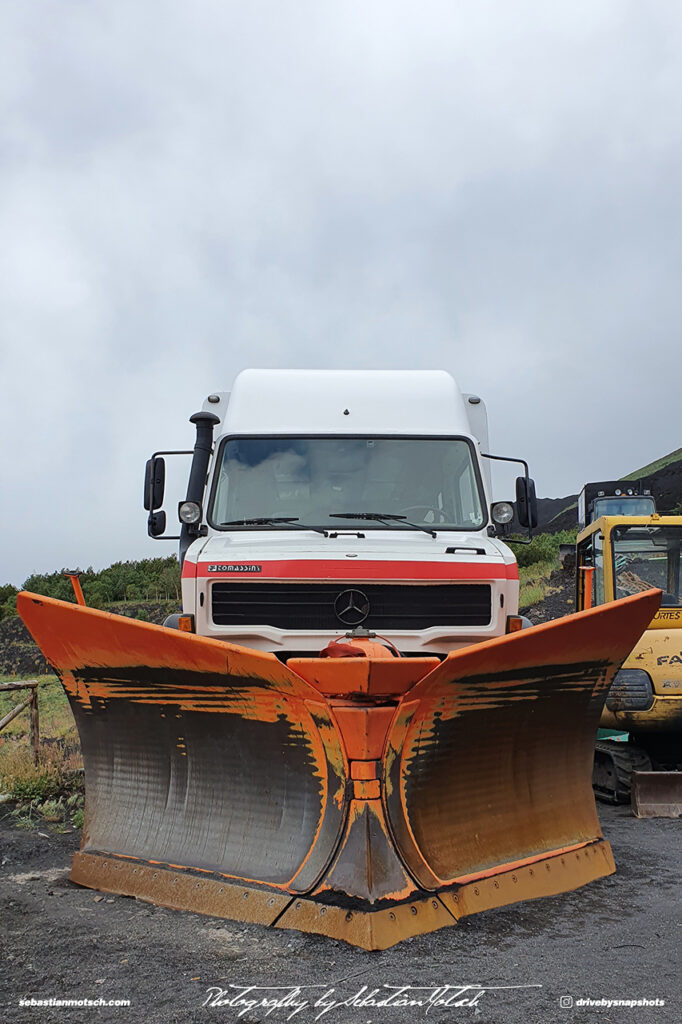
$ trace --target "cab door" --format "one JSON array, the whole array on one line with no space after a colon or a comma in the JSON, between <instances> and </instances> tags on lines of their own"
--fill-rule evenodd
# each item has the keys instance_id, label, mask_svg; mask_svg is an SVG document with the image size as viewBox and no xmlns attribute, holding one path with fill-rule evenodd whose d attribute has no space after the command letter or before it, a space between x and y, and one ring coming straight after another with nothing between
<instances>
[{"instance_id":1,"label":"cab door","mask_svg":"<svg viewBox=\"0 0 682 1024\"><path fill-rule=\"evenodd\" d=\"M604 539L601 530L596 530L577 545L576 576L576 611L604 603L609 599L605 594ZM588 601L588 586L590 600Z\"/></svg>"}]
</instances>

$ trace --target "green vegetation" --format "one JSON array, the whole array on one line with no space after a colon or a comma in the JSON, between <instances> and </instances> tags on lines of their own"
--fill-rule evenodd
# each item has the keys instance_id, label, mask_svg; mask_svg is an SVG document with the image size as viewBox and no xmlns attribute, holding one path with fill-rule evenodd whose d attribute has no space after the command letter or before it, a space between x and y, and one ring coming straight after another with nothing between
<instances>
[{"instance_id":1,"label":"green vegetation","mask_svg":"<svg viewBox=\"0 0 682 1024\"><path fill-rule=\"evenodd\" d=\"M38 688L38 705L41 736L52 740L77 742L77 732L67 697L61 684L55 676L49 676ZM28 711L19 715L0 732L0 739L10 737L19 738L28 734ZM0 719L30 694L28 690L0 691ZM1 677L0 682L20 682L18 677Z\"/></svg>"},{"instance_id":2,"label":"green vegetation","mask_svg":"<svg viewBox=\"0 0 682 1024\"><path fill-rule=\"evenodd\" d=\"M53 677L40 685L38 692L41 744L38 763L34 763L32 750L29 744L29 717L28 710L17 716L0 734L0 792L10 795L17 803L12 813L17 827L30 828L43 822L51 822L58 831L82 827L83 787L82 763L77 732L67 698L59 681ZM0 717L23 700L28 691L0 691Z\"/></svg>"},{"instance_id":3,"label":"green vegetation","mask_svg":"<svg viewBox=\"0 0 682 1024\"><path fill-rule=\"evenodd\" d=\"M65 744L42 744L38 764L34 764L31 750L27 742L15 739L5 739L0 747L0 788L14 799L23 802L41 802L66 796L82 786L82 759L78 748Z\"/></svg>"},{"instance_id":4,"label":"green vegetation","mask_svg":"<svg viewBox=\"0 0 682 1024\"><path fill-rule=\"evenodd\" d=\"M42 800L37 798L21 802L11 811L11 815L14 820L15 827L25 829L31 829L35 827L45 827L44 823L49 822L57 832L66 832L83 827L83 815L84 797L81 792L74 792L69 797L62 796L57 799Z\"/></svg>"},{"instance_id":5,"label":"green vegetation","mask_svg":"<svg viewBox=\"0 0 682 1024\"><path fill-rule=\"evenodd\" d=\"M180 599L180 568L176 557L172 555L166 558L147 559L136 561L118 562L96 573L91 566L81 574L80 580L86 602L89 606L99 608L107 604L118 602L153 601ZM63 570L47 574L33 574L25 580L22 588L43 595L66 601L75 601L71 580L63 574Z\"/></svg>"},{"instance_id":6,"label":"green vegetation","mask_svg":"<svg viewBox=\"0 0 682 1024\"><path fill-rule=\"evenodd\" d=\"M16 596L18 592L17 588L10 584L0 586L0 620L8 616L16 615Z\"/></svg>"},{"instance_id":7,"label":"green vegetation","mask_svg":"<svg viewBox=\"0 0 682 1024\"><path fill-rule=\"evenodd\" d=\"M91 566L81 574L80 580L86 602L90 607L101 608L109 603L122 602L180 600L180 568L176 556L172 555L166 558L147 559L136 561L117 562L97 573ZM71 582L60 570L49 574L34 574L28 577L20 588L57 599L74 602L75 598ZM10 584L0 586L0 620L16 614L16 596L19 589Z\"/></svg>"},{"instance_id":8,"label":"green vegetation","mask_svg":"<svg viewBox=\"0 0 682 1024\"><path fill-rule=\"evenodd\" d=\"M549 580L552 572L559 567L559 547L563 544L575 545L576 530L566 530L555 534L540 534L533 538L531 544L516 548L515 552L519 566L520 587L519 608L523 611L542 601L550 591Z\"/></svg>"},{"instance_id":9,"label":"green vegetation","mask_svg":"<svg viewBox=\"0 0 682 1024\"><path fill-rule=\"evenodd\" d=\"M519 573L520 582L519 603L519 608L521 612L543 600L547 593L549 577L555 566L548 563L541 562L530 566L520 568Z\"/></svg>"},{"instance_id":10,"label":"green vegetation","mask_svg":"<svg viewBox=\"0 0 682 1024\"><path fill-rule=\"evenodd\" d=\"M541 602L546 594L546 588L541 585L522 585L520 589L519 600L519 611L522 612Z\"/></svg>"},{"instance_id":11,"label":"green vegetation","mask_svg":"<svg viewBox=\"0 0 682 1024\"><path fill-rule=\"evenodd\" d=\"M559 546L565 544L575 545L577 530L565 530L554 534L546 533L539 534L534 537L529 545L515 547L515 552L519 567L526 567L540 563L547 563L553 568L558 567Z\"/></svg>"}]
</instances>

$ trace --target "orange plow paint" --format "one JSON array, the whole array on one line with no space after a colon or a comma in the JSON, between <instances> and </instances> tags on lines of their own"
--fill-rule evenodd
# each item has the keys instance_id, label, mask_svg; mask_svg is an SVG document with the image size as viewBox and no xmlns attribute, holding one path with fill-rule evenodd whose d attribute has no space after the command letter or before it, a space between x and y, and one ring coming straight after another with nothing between
<instances>
[{"instance_id":1,"label":"orange plow paint","mask_svg":"<svg viewBox=\"0 0 682 1024\"><path fill-rule=\"evenodd\" d=\"M572 889L615 870L609 846L602 838L591 788L592 747L610 679L654 615L661 593L652 591L457 651L440 662L432 658L292 659L286 666L272 655L27 593L18 597L19 614L64 683L79 729L86 772L86 804L82 846L73 863L72 880L94 888L137 896L165 906L328 935L371 949L385 948L408 936L454 924L459 917L493 907Z\"/></svg>"}]
</instances>

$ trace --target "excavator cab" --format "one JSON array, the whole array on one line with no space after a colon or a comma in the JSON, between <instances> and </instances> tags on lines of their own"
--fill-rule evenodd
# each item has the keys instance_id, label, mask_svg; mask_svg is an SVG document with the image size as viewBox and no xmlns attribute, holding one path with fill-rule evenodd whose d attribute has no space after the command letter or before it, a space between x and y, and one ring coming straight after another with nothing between
<instances>
[{"instance_id":1,"label":"excavator cab","mask_svg":"<svg viewBox=\"0 0 682 1024\"><path fill-rule=\"evenodd\" d=\"M682 516L645 515L605 515L590 523L577 537L576 609L580 611L654 589L662 591L661 605L642 636L615 676L600 719L600 735L596 745L593 784L598 797L613 803L631 802L638 816L676 816L682 813L682 610L681 572L682 560Z\"/></svg>"},{"instance_id":2,"label":"excavator cab","mask_svg":"<svg viewBox=\"0 0 682 1024\"><path fill-rule=\"evenodd\" d=\"M675 608L682 604L680 585L682 557L682 519L678 517L663 517L655 516L602 516L579 535L577 543L577 562L579 569L577 577L576 607L578 611L650 589L660 589L662 593L661 606Z\"/></svg>"}]
</instances>

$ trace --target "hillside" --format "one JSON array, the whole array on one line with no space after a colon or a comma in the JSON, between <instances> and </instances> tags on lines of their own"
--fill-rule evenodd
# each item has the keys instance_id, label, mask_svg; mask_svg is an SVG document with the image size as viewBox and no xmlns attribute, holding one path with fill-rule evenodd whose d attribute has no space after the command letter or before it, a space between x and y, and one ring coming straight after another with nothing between
<instances>
[{"instance_id":1,"label":"hillside","mask_svg":"<svg viewBox=\"0 0 682 1024\"><path fill-rule=\"evenodd\" d=\"M659 512L670 512L682 506L682 447L672 452L658 460L623 477L624 480L641 480L644 487L651 490L656 499ZM561 498L549 499L538 499L538 509L539 519L538 532L547 532L554 533L567 529L575 529L577 521L576 505L578 493Z\"/></svg>"}]
</instances>

